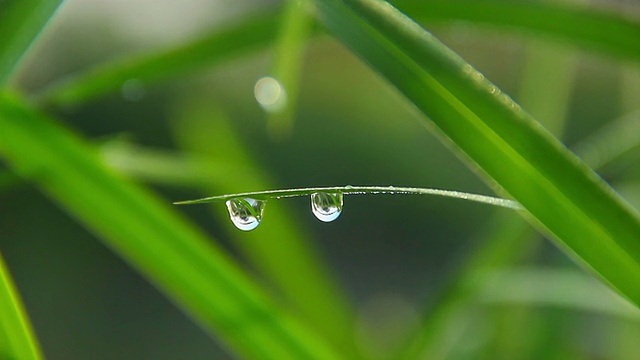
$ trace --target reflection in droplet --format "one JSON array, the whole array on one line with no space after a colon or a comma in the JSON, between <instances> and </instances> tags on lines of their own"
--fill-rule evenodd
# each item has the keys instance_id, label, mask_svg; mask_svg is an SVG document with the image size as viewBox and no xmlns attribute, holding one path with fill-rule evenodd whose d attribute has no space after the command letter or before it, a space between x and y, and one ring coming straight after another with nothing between
<instances>
[{"instance_id":1,"label":"reflection in droplet","mask_svg":"<svg viewBox=\"0 0 640 360\"><path fill-rule=\"evenodd\" d=\"M234 225L239 229L245 231L249 231L254 229L259 225L261 220L262 220L264 208L266 204L265 201L248 198L235 198L226 201L226 205L229 212L230 218Z\"/></svg>"},{"instance_id":2,"label":"reflection in droplet","mask_svg":"<svg viewBox=\"0 0 640 360\"><path fill-rule=\"evenodd\" d=\"M134 102L141 100L144 96L146 92L145 87L143 82L137 79L129 79L123 83L120 90L123 98L129 101Z\"/></svg>"},{"instance_id":3,"label":"reflection in droplet","mask_svg":"<svg viewBox=\"0 0 640 360\"><path fill-rule=\"evenodd\" d=\"M343 193L334 193L319 192L311 194L311 205L313 214L321 221L326 222L331 222L340 216L343 206Z\"/></svg>"},{"instance_id":4,"label":"reflection in droplet","mask_svg":"<svg viewBox=\"0 0 640 360\"><path fill-rule=\"evenodd\" d=\"M265 110L269 112L274 112L283 109L287 101L286 91L279 81L271 77L263 77L256 82L254 89L254 95L257 101L263 108Z\"/></svg>"}]
</instances>

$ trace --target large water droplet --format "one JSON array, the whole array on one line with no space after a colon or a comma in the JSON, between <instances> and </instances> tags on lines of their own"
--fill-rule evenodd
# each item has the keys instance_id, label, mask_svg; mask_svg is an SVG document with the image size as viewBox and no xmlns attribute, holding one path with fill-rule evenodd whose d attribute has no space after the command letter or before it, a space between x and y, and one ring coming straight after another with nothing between
<instances>
[{"instance_id":1,"label":"large water droplet","mask_svg":"<svg viewBox=\"0 0 640 360\"><path fill-rule=\"evenodd\" d=\"M235 198L226 201L226 205L229 212L230 218L234 225L239 229L245 231L249 231L255 229L260 223L266 203L265 201L248 198Z\"/></svg>"},{"instance_id":2,"label":"large water droplet","mask_svg":"<svg viewBox=\"0 0 640 360\"><path fill-rule=\"evenodd\" d=\"M311 205L313 214L321 221L326 222L331 222L340 216L343 206L343 193L334 193L318 192L311 194Z\"/></svg>"}]
</instances>

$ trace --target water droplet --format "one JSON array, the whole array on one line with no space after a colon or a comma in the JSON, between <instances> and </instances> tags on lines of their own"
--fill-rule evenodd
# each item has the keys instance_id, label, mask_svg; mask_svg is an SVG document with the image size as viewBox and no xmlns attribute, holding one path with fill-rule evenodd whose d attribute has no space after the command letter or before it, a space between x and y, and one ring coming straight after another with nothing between
<instances>
[{"instance_id":1,"label":"water droplet","mask_svg":"<svg viewBox=\"0 0 640 360\"><path fill-rule=\"evenodd\" d=\"M263 77L257 81L254 87L254 95L257 101L264 110L270 112L277 112L285 107L287 100L285 89L279 81L271 77Z\"/></svg>"},{"instance_id":2,"label":"water droplet","mask_svg":"<svg viewBox=\"0 0 640 360\"><path fill-rule=\"evenodd\" d=\"M311 205L313 214L321 221L326 222L330 222L338 218L342 211L343 205L343 193L335 193L317 192L311 194Z\"/></svg>"},{"instance_id":3,"label":"water droplet","mask_svg":"<svg viewBox=\"0 0 640 360\"><path fill-rule=\"evenodd\" d=\"M235 198L226 201L226 205L229 212L230 218L234 225L239 229L245 231L249 231L255 229L260 223L262 219L264 208L267 202L250 198Z\"/></svg>"}]
</instances>

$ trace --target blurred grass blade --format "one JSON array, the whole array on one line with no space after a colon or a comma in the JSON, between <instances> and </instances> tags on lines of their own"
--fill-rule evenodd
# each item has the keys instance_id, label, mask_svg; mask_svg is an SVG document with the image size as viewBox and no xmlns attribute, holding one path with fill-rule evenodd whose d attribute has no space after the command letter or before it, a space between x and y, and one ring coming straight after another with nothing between
<instances>
[{"instance_id":1,"label":"blurred grass blade","mask_svg":"<svg viewBox=\"0 0 640 360\"><path fill-rule=\"evenodd\" d=\"M537 34L604 53L637 61L640 61L640 19L634 19L618 14L594 10L561 3L490 0L462 0L446 1L442 0L420 1L398 0L393 2L408 15L419 21L432 22L459 20L475 23L479 23Z\"/></svg>"},{"instance_id":2,"label":"blurred grass blade","mask_svg":"<svg viewBox=\"0 0 640 360\"><path fill-rule=\"evenodd\" d=\"M631 151L640 147L640 115L640 111L636 111L609 122L599 130L577 144L574 149L584 161L594 167L601 167L610 162L621 157Z\"/></svg>"},{"instance_id":3,"label":"blurred grass blade","mask_svg":"<svg viewBox=\"0 0 640 360\"><path fill-rule=\"evenodd\" d=\"M247 19L233 26L215 32L205 37L178 47L152 54L127 58L120 61L115 61L99 66L88 72L60 80L36 95L36 100L43 105L72 106L89 101L97 97L110 93L119 92L123 84L128 80L134 79L146 84L185 74L191 71L215 64L244 54L251 50L265 45L273 40L277 34L279 17L274 12L260 17Z\"/></svg>"},{"instance_id":4,"label":"blurred grass blade","mask_svg":"<svg viewBox=\"0 0 640 360\"><path fill-rule=\"evenodd\" d=\"M0 258L0 358L5 359L22 359L26 360L33 359L42 359L41 353L26 313L24 310L17 291L12 281L8 270L1 256Z\"/></svg>"},{"instance_id":5,"label":"blurred grass blade","mask_svg":"<svg viewBox=\"0 0 640 360\"><path fill-rule=\"evenodd\" d=\"M2 0L0 4L0 43L0 85L5 85L14 71L19 61L39 34L58 7L62 2L62 0Z\"/></svg>"},{"instance_id":6,"label":"blurred grass blade","mask_svg":"<svg viewBox=\"0 0 640 360\"><path fill-rule=\"evenodd\" d=\"M544 306L564 307L586 311L600 312L606 315L623 317L633 321L640 321L640 310L602 284L591 277L574 270L543 268L527 268L517 267L513 269L490 271L481 275L482 279L476 282L467 284L467 286L478 288L472 291L479 293L480 301L489 304L503 304L514 303Z\"/></svg>"},{"instance_id":7,"label":"blurred grass blade","mask_svg":"<svg viewBox=\"0 0 640 360\"><path fill-rule=\"evenodd\" d=\"M158 199L134 185L115 176L101 164L93 148L49 120L25 106L19 99L3 93L0 97L0 153L17 172L34 181L50 196L87 227L103 238L105 242L153 282L211 333L215 333L240 356L253 359L316 358L337 358L331 349L320 339L299 323L287 312L277 306L217 248Z\"/></svg>"},{"instance_id":8,"label":"blurred grass blade","mask_svg":"<svg viewBox=\"0 0 640 360\"><path fill-rule=\"evenodd\" d=\"M155 82L198 70L221 61L265 46L275 39L278 33L280 16L275 13L262 17L246 20L236 25L179 47L144 56L137 56L104 64L87 72L77 74L54 83L36 96L37 100L45 105L68 106L84 103L103 95L120 91L123 83L131 79L137 79L147 85ZM426 21L446 21L465 20L473 23L494 26L503 26L528 33L542 35L554 39L563 39L570 43L584 46L607 53L640 61L640 23L612 15L603 14L593 11L541 3L520 3L495 1L467 1L461 2L437 1L423 2L403 1L399 2L408 13ZM295 26L313 26L299 20Z\"/></svg>"},{"instance_id":9,"label":"blurred grass blade","mask_svg":"<svg viewBox=\"0 0 640 360\"><path fill-rule=\"evenodd\" d=\"M321 19L339 38L386 78L425 114L429 117L439 130L530 213L528 218L554 235L563 249L580 259L636 305L640 305L640 286L637 281L640 277L640 223L637 213L627 204L592 171L547 132L516 104L468 64L430 34L387 3L375 0L317 0Z\"/></svg>"},{"instance_id":10,"label":"blurred grass blade","mask_svg":"<svg viewBox=\"0 0 640 360\"><path fill-rule=\"evenodd\" d=\"M278 140L288 138L292 131L299 88L299 81L304 55L305 45L313 23L313 17L309 15L310 0L287 0L287 4L283 13L283 18L278 38L275 45L276 51L273 67L273 76L283 88L282 103L271 106L272 110L267 109L267 128L272 139Z\"/></svg>"},{"instance_id":11,"label":"blurred grass blade","mask_svg":"<svg viewBox=\"0 0 640 360\"><path fill-rule=\"evenodd\" d=\"M357 358L357 352L353 340L353 310L327 264L323 261L322 250L317 247L300 222L298 214L283 202L269 201L266 211L268 218L254 231L247 233L238 231L229 220L229 214L223 204L211 207L214 213L227 227L229 236L242 254L286 302L290 310L300 315L317 333L333 343L349 358ZM208 163L202 163L204 171L223 173L224 180L213 179L202 187L204 192L236 191L240 189L252 189L272 186L273 182L263 164L247 150L249 144L243 143L227 117L208 97L198 98L190 97L183 102L179 101L175 114L174 131L177 143L189 153L208 159ZM234 164L235 168L226 170L215 166L218 161L227 161Z\"/></svg>"}]
</instances>

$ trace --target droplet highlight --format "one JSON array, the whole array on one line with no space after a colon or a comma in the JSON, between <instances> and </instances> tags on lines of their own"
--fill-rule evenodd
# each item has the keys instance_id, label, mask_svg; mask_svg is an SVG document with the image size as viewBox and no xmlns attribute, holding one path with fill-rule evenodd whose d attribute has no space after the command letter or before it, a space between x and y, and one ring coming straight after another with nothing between
<instances>
[{"instance_id":1,"label":"droplet highlight","mask_svg":"<svg viewBox=\"0 0 640 360\"><path fill-rule=\"evenodd\" d=\"M261 222L266 202L261 200L257 200L252 198L236 198L225 201L232 222L239 230L248 231L255 229Z\"/></svg>"},{"instance_id":2,"label":"droplet highlight","mask_svg":"<svg viewBox=\"0 0 640 360\"><path fill-rule=\"evenodd\" d=\"M287 98L285 90L282 84L274 78L270 77L263 77L257 81L254 87L254 96L261 107L268 112L276 112L283 109L287 102Z\"/></svg>"},{"instance_id":3,"label":"droplet highlight","mask_svg":"<svg viewBox=\"0 0 640 360\"><path fill-rule=\"evenodd\" d=\"M313 213L318 220L325 222L329 222L333 221L339 217L343 208L343 193L337 193L317 192L311 194L311 207Z\"/></svg>"}]
</instances>

